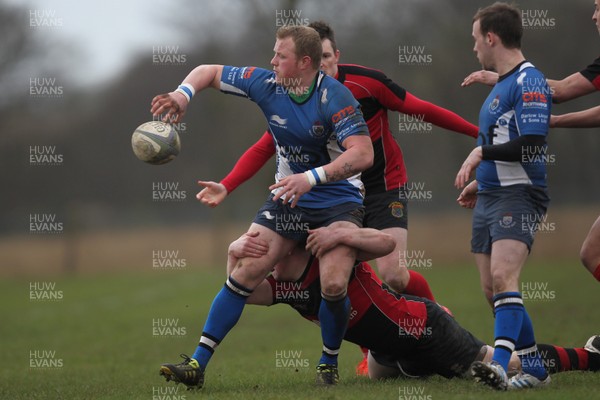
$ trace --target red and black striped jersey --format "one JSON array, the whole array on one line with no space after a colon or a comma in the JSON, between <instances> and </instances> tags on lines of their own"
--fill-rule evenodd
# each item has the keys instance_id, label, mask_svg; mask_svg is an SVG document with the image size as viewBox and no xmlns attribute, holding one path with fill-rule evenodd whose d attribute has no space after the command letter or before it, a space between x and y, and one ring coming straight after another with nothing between
<instances>
[{"instance_id":1,"label":"red and black striped jersey","mask_svg":"<svg viewBox=\"0 0 600 400\"><path fill-rule=\"evenodd\" d=\"M589 65L583 70L579 72L594 85L597 90L600 90L600 57L599 57L593 61L592 64Z\"/></svg>"},{"instance_id":2,"label":"red and black striped jersey","mask_svg":"<svg viewBox=\"0 0 600 400\"><path fill-rule=\"evenodd\" d=\"M363 172L361 177L368 195L396 189L407 182L407 174L403 156L401 149L391 132L388 117L388 110L400 112L409 115L418 116L424 120L438 126L468 135L477 138L478 130L476 126L471 124L452 112L416 97L394 82L382 72L374 69L352 64L339 64L336 78L348 88L359 102L365 119L368 126L374 149L374 163L372 167Z\"/></svg>"},{"instance_id":3,"label":"red and black striped jersey","mask_svg":"<svg viewBox=\"0 0 600 400\"><path fill-rule=\"evenodd\" d=\"M383 289L381 281L370 266L365 262L360 262L354 267L348 287L348 295L351 304L350 317L346 335L352 337L365 337L365 332L355 332L355 329L364 329L364 324L357 326L360 321L368 315L378 321L377 326L387 326L396 336L401 329L418 340L426 326L427 314L425 300L414 297L406 298ZM321 291L319 273L319 260L312 256L301 278L295 282L277 282L271 275L268 279L271 286L274 303L284 303L290 305L305 318L314 322L318 322L318 313L321 300ZM373 337L375 342L382 332L373 332ZM360 343L365 346L373 346L373 343ZM369 348L380 348L376 345Z\"/></svg>"}]
</instances>

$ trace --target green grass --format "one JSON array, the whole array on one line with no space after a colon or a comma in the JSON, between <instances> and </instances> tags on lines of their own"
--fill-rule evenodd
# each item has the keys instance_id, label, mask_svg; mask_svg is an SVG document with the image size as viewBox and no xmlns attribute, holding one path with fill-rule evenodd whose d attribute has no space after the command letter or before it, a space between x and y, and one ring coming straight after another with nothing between
<instances>
[{"instance_id":1,"label":"green grass","mask_svg":"<svg viewBox=\"0 0 600 400\"><path fill-rule=\"evenodd\" d=\"M375 382L353 376L354 367L361 357L355 345L343 345L341 359L341 383L337 388L321 389L313 386L314 367L320 353L320 329L301 318L287 306L263 307L248 307L239 323L215 354L207 374L206 386L200 393L184 391L184 387L167 384L158 375L158 366L163 362L177 362L179 353L193 353L212 299L224 281L224 271L188 266L185 271L153 271L138 275L126 272L121 275L36 279L31 281L53 283L64 296L61 301L30 301L29 296L29 280L3 280L0 284L0 347L3 358L0 383L0 399L156 399L187 400L197 398L226 399L425 399L429 400L499 398L524 399L585 399L600 398L600 374L577 372L554 375L552 388L515 393L497 393L466 380L447 380L437 377L425 380L395 380ZM597 304L600 299L598 283L577 264L528 265L522 279L548 284L547 290L555 293L551 301L530 301L526 303L535 325L538 342L553 343L568 346L582 346L590 335L600 332ZM436 267L430 271L424 271L439 301L452 309L459 322L483 340L490 342L493 336L492 315L478 287L478 277L474 266L462 267ZM300 358L308 360L309 368L276 368L276 351L301 352ZM179 334L185 327L185 336L153 336L152 322L157 319L178 319ZM30 368L30 351L55 351L54 362L63 364L53 368Z\"/></svg>"}]
</instances>

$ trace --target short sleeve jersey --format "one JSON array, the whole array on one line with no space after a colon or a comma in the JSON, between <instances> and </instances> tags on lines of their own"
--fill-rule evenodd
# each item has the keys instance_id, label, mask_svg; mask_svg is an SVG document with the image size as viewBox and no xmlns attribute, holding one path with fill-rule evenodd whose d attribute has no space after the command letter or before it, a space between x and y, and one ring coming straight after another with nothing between
<instances>
[{"instance_id":1,"label":"short sleeve jersey","mask_svg":"<svg viewBox=\"0 0 600 400\"><path fill-rule=\"evenodd\" d=\"M597 90L600 90L600 57L596 58L591 65L589 65L583 70L579 72L594 85Z\"/></svg>"},{"instance_id":2,"label":"short sleeve jersey","mask_svg":"<svg viewBox=\"0 0 600 400\"><path fill-rule=\"evenodd\" d=\"M276 147L276 156L277 166L275 178L276 182L292 174L301 173L329 163L339 156L345 149L342 144L348 137L355 135L369 135L359 104L353 97L349 90L336 80L320 72L317 76L314 88L307 99L300 103L291 98L287 89L277 83L274 72L254 67L240 67L224 66L221 79L221 92L247 97L257 104L265 116ZM354 176L340 181L317 185L299 199L298 206L321 209L348 202L362 203L364 192L359 173Z\"/></svg>"},{"instance_id":3,"label":"short sleeve jersey","mask_svg":"<svg viewBox=\"0 0 600 400\"><path fill-rule=\"evenodd\" d=\"M547 136L548 132L551 109L551 92L544 75L530 63L525 61L506 74L501 76L481 108L479 118L479 135L477 145L492 145L503 144L524 135L540 135ZM521 184L546 187L547 146L545 144L539 148L528 148L523 150L519 161L507 161L483 160L477 168L476 176L480 190Z\"/></svg>"}]
</instances>

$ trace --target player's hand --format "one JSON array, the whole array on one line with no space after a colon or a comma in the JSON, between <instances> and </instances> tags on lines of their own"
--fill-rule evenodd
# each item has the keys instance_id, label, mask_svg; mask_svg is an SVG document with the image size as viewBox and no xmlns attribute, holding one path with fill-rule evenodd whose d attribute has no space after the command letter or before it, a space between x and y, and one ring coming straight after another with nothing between
<instances>
[{"instance_id":1,"label":"player's hand","mask_svg":"<svg viewBox=\"0 0 600 400\"><path fill-rule=\"evenodd\" d=\"M471 73L467 76L460 85L463 87L469 86L475 83L481 83L489 86L493 86L497 83L498 79L498 73L491 71L482 70Z\"/></svg>"},{"instance_id":2,"label":"player's hand","mask_svg":"<svg viewBox=\"0 0 600 400\"><path fill-rule=\"evenodd\" d=\"M195 197L203 204L209 207L214 208L220 204L224 200L228 194L227 190L223 184L210 181L198 181L199 185L204 187Z\"/></svg>"},{"instance_id":3,"label":"player's hand","mask_svg":"<svg viewBox=\"0 0 600 400\"><path fill-rule=\"evenodd\" d=\"M477 200L477 181L473 181L468 185L464 188L457 199L458 204L462 207L472 209L475 207Z\"/></svg>"},{"instance_id":4,"label":"player's hand","mask_svg":"<svg viewBox=\"0 0 600 400\"><path fill-rule=\"evenodd\" d=\"M307 239L306 250L309 250L315 257L320 258L327 252L337 246L340 242L339 231L333 228L325 227L315 229L313 230L308 230L309 235Z\"/></svg>"},{"instance_id":5,"label":"player's hand","mask_svg":"<svg viewBox=\"0 0 600 400\"><path fill-rule=\"evenodd\" d=\"M455 187L458 189L462 189L470 178L471 174L477 167L480 163L482 159L482 149L480 145L472 151L463 163L455 179Z\"/></svg>"},{"instance_id":6,"label":"player's hand","mask_svg":"<svg viewBox=\"0 0 600 400\"><path fill-rule=\"evenodd\" d=\"M560 116L552 115L550 117L549 127L552 128L558 127L557 126L558 121L559 123Z\"/></svg>"},{"instance_id":7,"label":"player's hand","mask_svg":"<svg viewBox=\"0 0 600 400\"><path fill-rule=\"evenodd\" d=\"M259 238L259 232L247 232L235 241L230 244L229 249L229 255L237 258L238 259L248 257L259 258L267 254L269 247L268 242Z\"/></svg>"},{"instance_id":8,"label":"player's hand","mask_svg":"<svg viewBox=\"0 0 600 400\"><path fill-rule=\"evenodd\" d=\"M187 99L180 93L176 92L172 92L170 93L157 95L152 99L151 106L151 112L154 118L159 118L161 114L165 114L162 119L163 122L172 123L177 123L182 119L186 111L188 103Z\"/></svg>"},{"instance_id":9,"label":"player's hand","mask_svg":"<svg viewBox=\"0 0 600 400\"><path fill-rule=\"evenodd\" d=\"M310 191L312 187L308 181L307 176L303 173L297 173L284 178L277 183L270 186L268 190L280 189L273 199L274 202L285 195L285 200L283 200L283 204L289 204L291 201L291 207L294 208L298 203L300 196Z\"/></svg>"}]
</instances>

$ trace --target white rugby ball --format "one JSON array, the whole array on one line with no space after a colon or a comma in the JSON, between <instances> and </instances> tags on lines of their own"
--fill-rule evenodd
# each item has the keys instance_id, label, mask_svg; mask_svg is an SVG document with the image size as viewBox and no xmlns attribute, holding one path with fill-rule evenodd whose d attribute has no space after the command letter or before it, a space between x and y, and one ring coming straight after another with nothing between
<instances>
[{"instance_id":1,"label":"white rugby ball","mask_svg":"<svg viewBox=\"0 0 600 400\"><path fill-rule=\"evenodd\" d=\"M179 154L181 147L179 136L173 125L165 123L161 121L150 121L142 124L134 131L131 141L134 154L140 160L150 164L157 165L164 164L170 162Z\"/></svg>"}]
</instances>

